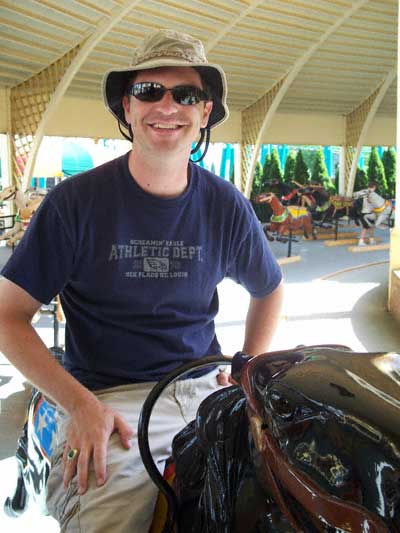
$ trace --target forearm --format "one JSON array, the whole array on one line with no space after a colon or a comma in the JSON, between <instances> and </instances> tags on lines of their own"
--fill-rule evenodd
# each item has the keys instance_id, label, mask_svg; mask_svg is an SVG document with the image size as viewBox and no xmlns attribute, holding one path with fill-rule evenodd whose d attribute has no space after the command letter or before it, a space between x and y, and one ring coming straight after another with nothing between
<instances>
[{"instance_id":1,"label":"forearm","mask_svg":"<svg viewBox=\"0 0 400 533\"><path fill-rule=\"evenodd\" d=\"M258 355L267 351L275 333L280 319L283 300L283 287L282 283L270 294L262 299L251 298L246 320L245 335L243 350L247 355Z\"/></svg>"},{"instance_id":2,"label":"forearm","mask_svg":"<svg viewBox=\"0 0 400 533\"><path fill-rule=\"evenodd\" d=\"M1 318L0 337L0 350L11 363L35 386L51 398L64 409L71 414L82 406L95 400L95 396L67 372L62 367L51 354L31 324L29 319L18 318L9 316Z\"/></svg>"}]
</instances>

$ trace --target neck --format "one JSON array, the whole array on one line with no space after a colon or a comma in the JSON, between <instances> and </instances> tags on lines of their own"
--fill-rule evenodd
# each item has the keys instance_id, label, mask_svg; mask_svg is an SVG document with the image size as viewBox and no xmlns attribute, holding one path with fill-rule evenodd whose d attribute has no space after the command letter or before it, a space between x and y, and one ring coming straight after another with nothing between
<instances>
[{"instance_id":1,"label":"neck","mask_svg":"<svg viewBox=\"0 0 400 533\"><path fill-rule=\"evenodd\" d=\"M145 191L156 196L168 198L173 198L178 196L184 192L188 185L189 179L189 171L188 162L189 158L187 154L183 154L178 158L176 157L172 158L167 156L165 157L159 154L152 157L147 154L145 158L141 150L132 149L129 156L129 169L132 176L139 186Z\"/></svg>"},{"instance_id":2,"label":"neck","mask_svg":"<svg viewBox=\"0 0 400 533\"><path fill-rule=\"evenodd\" d=\"M286 208L280 203L276 197L273 197L271 200L271 207L273 211L274 214L279 216L280 215L284 212Z\"/></svg>"}]
</instances>

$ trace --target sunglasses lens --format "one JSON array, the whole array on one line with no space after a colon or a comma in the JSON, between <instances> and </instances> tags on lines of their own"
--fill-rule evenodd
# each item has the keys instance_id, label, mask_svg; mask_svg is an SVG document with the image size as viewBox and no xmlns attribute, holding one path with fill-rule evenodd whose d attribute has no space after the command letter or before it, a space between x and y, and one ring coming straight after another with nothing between
<instances>
[{"instance_id":1,"label":"sunglasses lens","mask_svg":"<svg viewBox=\"0 0 400 533\"><path fill-rule=\"evenodd\" d=\"M198 104L201 100L200 96L199 91L196 87L183 86L181 87L177 87L172 90L173 96L176 102L182 105L194 105Z\"/></svg>"},{"instance_id":2,"label":"sunglasses lens","mask_svg":"<svg viewBox=\"0 0 400 533\"><path fill-rule=\"evenodd\" d=\"M128 88L127 93L132 95L140 101L151 102L156 102L162 99L166 91L171 91L173 97L176 102L181 105L195 105L202 101L210 100L206 92L196 86L179 86L169 89L158 83L154 82L140 82L134 84Z\"/></svg>"},{"instance_id":3,"label":"sunglasses lens","mask_svg":"<svg viewBox=\"0 0 400 533\"><path fill-rule=\"evenodd\" d=\"M140 101L155 102L161 100L165 92L165 88L161 85L156 83L150 82L145 82L143 83L138 83L134 84L131 88L130 93Z\"/></svg>"}]
</instances>

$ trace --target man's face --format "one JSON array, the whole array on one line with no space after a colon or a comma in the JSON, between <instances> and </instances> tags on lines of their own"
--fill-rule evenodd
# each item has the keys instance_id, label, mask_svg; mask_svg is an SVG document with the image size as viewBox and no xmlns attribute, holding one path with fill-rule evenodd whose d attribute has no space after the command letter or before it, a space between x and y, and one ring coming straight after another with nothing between
<instances>
[{"instance_id":1,"label":"man's face","mask_svg":"<svg viewBox=\"0 0 400 533\"><path fill-rule=\"evenodd\" d=\"M200 128L206 127L212 107L212 102L201 102L195 105L182 105L174 101L172 94L168 90L159 102L143 102L132 96L123 98L123 102L126 120L132 127L134 138L134 148L138 147L152 154L158 155L162 153L182 153L189 154L193 142L198 135ZM184 85L194 86L202 88L201 77L195 69L188 67L166 67L138 72L134 82L157 82L168 88Z\"/></svg>"}]
</instances>

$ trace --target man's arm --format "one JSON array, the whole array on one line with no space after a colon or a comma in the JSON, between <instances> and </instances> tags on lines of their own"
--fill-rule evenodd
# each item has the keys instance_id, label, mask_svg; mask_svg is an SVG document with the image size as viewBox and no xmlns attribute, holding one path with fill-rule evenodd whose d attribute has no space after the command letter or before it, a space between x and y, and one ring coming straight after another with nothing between
<instances>
[{"instance_id":1,"label":"man's arm","mask_svg":"<svg viewBox=\"0 0 400 533\"><path fill-rule=\"evenodd\" d=\"M106 477L106 451L109 438L114 431L119 431L122 444L126 448L130 447L129 440L134 432L119 415L100 402L93 393L83 386L66 371L62 367L50 353L31 324L32 317L39 308L41 304L20 287L5 278L0 283L0 350L19 371L33 384L51 398L72 417L67 430L67 445L64 454L65 467L64 482L66 486L74 475L77 468L79 490L81 494L86 491L89 462L93 459L98 485L104 484ZM69 447L79 449L78 458L72 461L65 461Z\"/></svg>"},{"instance_id":2,"label":"man's arm","mask_svg":"<svg viewBox=\"0 0 400 533\"><path fill-rule=\"evenodd\" d=\"M243 350L246 354L255 356L268 351L271 342L277 328L281 312L283 300L283 285L282 282L274 291L263 298L251 298L246 318L245 335Z\"/></svg>"}]
</instances>

